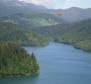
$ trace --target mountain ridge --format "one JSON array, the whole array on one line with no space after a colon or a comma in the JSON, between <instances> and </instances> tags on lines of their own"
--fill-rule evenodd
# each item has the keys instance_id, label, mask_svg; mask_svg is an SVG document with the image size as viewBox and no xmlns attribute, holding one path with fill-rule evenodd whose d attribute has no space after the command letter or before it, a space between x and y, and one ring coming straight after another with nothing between
<instances>
[{"instance_id":1,"label":"mountain ridge","mask_svg":"<svg viewBox=\"0 0 91 84\"><path fill-rule=\"evenodd\" d=\"M76 7L70 7L72 8L64 9L50 10L51 15L52 14L57 13L62 13L64 15L62 16L61 17L61 18L69 22L76 22L82 20L88 19L91 18L91 8L84 9Z\"/></svg>"}]
</instances>

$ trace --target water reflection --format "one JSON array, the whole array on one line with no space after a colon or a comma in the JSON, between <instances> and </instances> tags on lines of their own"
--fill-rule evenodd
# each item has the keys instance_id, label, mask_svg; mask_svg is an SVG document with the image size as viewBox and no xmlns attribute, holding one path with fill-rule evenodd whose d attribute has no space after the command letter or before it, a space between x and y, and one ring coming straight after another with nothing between
<instances>
[{"instance_id":1,"label":"water reflection","mask_svg":"<svg viewBox=\"0 0 91 84\"><path fill-rule=\"evenodd\" d=\"M20 77L8 78L0 78L0 84L37 84L38 79L39 75L35 75L33 76L24 77Z\"/></svg>"}]
</instances>

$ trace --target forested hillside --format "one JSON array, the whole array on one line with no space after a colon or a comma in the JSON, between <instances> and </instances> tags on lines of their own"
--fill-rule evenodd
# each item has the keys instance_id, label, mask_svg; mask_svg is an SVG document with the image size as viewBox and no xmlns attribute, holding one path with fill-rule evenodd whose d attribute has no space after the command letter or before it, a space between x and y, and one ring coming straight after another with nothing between
<instances>
[{"instance_id":1,"label":"forested hillside","mask_svg":"<svg viewBox=\"0 0 91 84\"><path fill-rule=\"evenodd\" d=\"M62 19L58 17L51 14L45 13L40 13L36 14L36 13L25 14L19 13L15 13L17 14L13 14L2 17L0 17L0 21L7 22L11 22L16 24L20 27L25 28L35 27L39 27L50 26L58 24L64 24L62 23L67 22Z\"/></svg>"},{"instance_id":2,"label":"forested hillside","mask_svg":"<svg viewBox=\"0 0 91 84\"><path fill-rule=\"evenodd\" d=\"M49 43L48 42L51 40L52 41L61 42L65 43L70 44L77 48L80 48L86 51L91 51L91 19L87 20L86 20L74 23L68 23L58 24L47 26L39 26L33 27L35 26L30 26L30 28L23 28L16 24L9 22L0 22L0 41L3 42L7 41L8 42L13 42L24 45L37 46L45 45Z\"/></svg>"},{"instance_id":3,"label":"forested hillside","mask_svg":"<svg viewBox=\"0 0 91 84\"><path fill-rule=\"evenodd\" d=\"M91 19L87 20L86 20L74 23L69 24L69 23L58 25L46 27L33 28L32 30L35 32L45 36L51 37L51 39L57 42L60 42L70 44L77 48L80 48L86 51L91 51Z\"/></svg>"},{"instance_id":4,"label":"forested hillside","mask_svg":"<svg viewBox=\"0 0 91 84\"><path fill-rule=\"evenodd\" d=\"M37 46L44 45L48 43L48 40L45 36L45 38L34 33L30 30L23 29L18 26L15 24L7 22L0 22L0 42L10 42L17 43L23 45Z\"/></svg>"},{"instance_id":5,"label":"forested hillside","mask_svg":"<svg viewBox=\"0 0 91 84\"><path fill-rule=\"evenodd\" d=\"M1 43L0 41L0 77L13 77L17 76L15 77L20 76L25 76L37 74L39 73L39 64L38 66L37 61L34 54L32 53L31 55L27 54L27 53L20 45L12 43Z\"/></svg>"},{"instance_id":6,"label":"forested hillside","mask_svg":"<svg viewBox=\"0 0 91 84\"><path fill-rule=\"evenodd\" d=\"M58 9L60 10L52 9L48 9L42 6L40 6L33 4L28 4L24 2L22 2L18 0L14 2L13 0L1 0L0 3L0 11L1 9L0 16L0 42L10 42L17 43L22 45L35 46L43 46L48 44L50 40L51 41L61 42L65 43L70 44L77 48L80 48L86 51L91 51L91 18L91 9L83 9L74 7L67 9Z\"/></svg>"}]
</instances>

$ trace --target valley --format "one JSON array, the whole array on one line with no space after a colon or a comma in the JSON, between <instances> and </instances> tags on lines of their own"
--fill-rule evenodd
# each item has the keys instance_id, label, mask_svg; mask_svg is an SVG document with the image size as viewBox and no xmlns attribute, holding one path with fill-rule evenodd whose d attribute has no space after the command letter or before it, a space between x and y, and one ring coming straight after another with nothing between
<instances>
[{"instance_id":1,"label":"valley","mask_svg":"<svg viewBox=\"0 0 91 84\"><path fill-rule=\"evenodd\" d=\"M36 4L32 3L26 3L26 1L16 0L15 1L11 0L0 0L0 78L0 83L5 84L9 81L9 84L44 84L74 84L91 84L91 32L91 7L89 8L72 7L64 9L58 9L54 8L50 9L45 6L42 5L47 4L49 4L49 2L43 2L44 0L39 4L39 0ZM43 3L45 4L41 5L39 5ZM55 0L56 3L57 0Z\"/></svg>"}]
</instances>

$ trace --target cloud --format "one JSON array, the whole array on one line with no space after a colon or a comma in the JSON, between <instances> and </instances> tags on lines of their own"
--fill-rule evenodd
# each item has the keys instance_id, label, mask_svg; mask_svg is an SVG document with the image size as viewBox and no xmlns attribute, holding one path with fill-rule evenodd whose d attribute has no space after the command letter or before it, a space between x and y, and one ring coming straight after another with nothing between
<instances>
[{"instance_id":1,"label":"cloud","mask_svg":"<svg viewBox=\"0 0 91 84\"><path fill-rule=\"evenodd\" d=\"M33 3L39 5L46 6L48 8L56 8L62 5L65 0L22 0L20 1L24 1L28 3Z\"/></svg>"},{"instance_id":2,"label":"cloud","mask_svg":"<svg viewBox=\"0 0 91 84\"><path fill-rule=\"evenodd\" d=\"M76 7L87 8L91 8L91 0L21 0L19 1L24 1L28 3L31 3L44 6L48 8L52 8L56 9L61 8L66 9L64 8Z\"/></svg>"}]
</instances>

